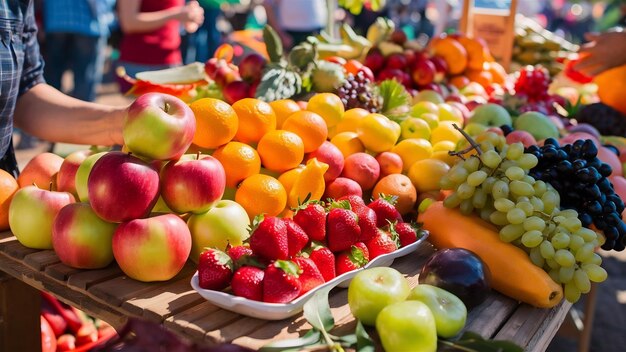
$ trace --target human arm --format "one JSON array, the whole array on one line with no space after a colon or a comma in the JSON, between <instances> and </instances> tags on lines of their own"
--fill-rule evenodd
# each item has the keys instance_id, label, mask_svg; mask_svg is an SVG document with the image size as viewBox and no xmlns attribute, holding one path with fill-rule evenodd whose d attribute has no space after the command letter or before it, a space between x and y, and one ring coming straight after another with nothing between
<instances>
[{"instance_id":1,"label":"human arm","mask_svg":"<svg viewBox=\"0 0 626 352\"><path fill-rule=\"evenodd\" d=\"M151 12L140 12L141 0L126 0L118 2L118 12L120 27L124 33L136 33L149 32L157 29L165 25L168 21L175 20L179 21L186 27L195 24L196 28L204 21L203 10L195 0L181 7L174 7L163 10Z\"/></svg>"},{"instance_id":2,"label":"human arm","mask_svg":"<svg viewBox=\"0 0 626 352\"><path fill-rule=\"evenodd\" d=\"M599 34L587 34L586 39L590 41L583 45L580 50L580 60L574 65L574 69L590 76L594 76L608 69L626 64L626 32L618 31L613 32L607 32Z\"/></svg>"},{"instance_id":3,"label":"human arm","mask_svg":"<svg viewBox=\"0 0 626 352\"><path fill-rule=\"evenodd\" d=\"M127 106L110 106L82 101L68 96L43 82L31 88L17 100L14 116L14 122L15 126L37 137L49 141L93 145L106 145L123 144L122 131L123 122Z\"/></svg>"}]
</instances>

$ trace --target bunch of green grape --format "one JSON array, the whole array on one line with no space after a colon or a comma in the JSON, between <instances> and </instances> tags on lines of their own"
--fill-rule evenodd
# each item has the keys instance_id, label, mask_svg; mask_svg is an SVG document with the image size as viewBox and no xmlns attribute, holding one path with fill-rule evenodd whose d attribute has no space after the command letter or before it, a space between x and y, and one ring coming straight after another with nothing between
<instances>
[{"instance_id":1,"label":"bunch of green grape","mask_svg":"<svg viewBox=\"0 0 626 352\"><path fill-rule=\"evenodd\" d=\"M563 284L566 299L572 303L579 300L581 293L588 293L592 282L603 282L606 278L608 273L601 267L602 259L594 250L600 243L600 238L596 232L582 226L576 211L571 209L561 210L559 193L547 183L529 176L529 170L537 165L538 159L534 155L525 153L522 143L506 144L505 138L492 132L488 132L477 137L481 153L468 156L453 166L441 180L441 188L454 191L444 200L444 206L452 208L458 207L465 215L476 213L483 219L497 226L501 240L515 245L525 250L534 264L544 269L555 282Z\"/></svg>"}]
</instances>

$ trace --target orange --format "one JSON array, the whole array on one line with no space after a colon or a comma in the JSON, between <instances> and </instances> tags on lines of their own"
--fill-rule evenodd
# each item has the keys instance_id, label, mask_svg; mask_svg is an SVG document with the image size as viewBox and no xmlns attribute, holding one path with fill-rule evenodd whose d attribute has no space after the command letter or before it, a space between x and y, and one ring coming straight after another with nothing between
<instances>
[{"instance_id":1,"label":"orange","mask_svg":"<svg viewBox=\"0 0 626 352\"><path fill-rule=\"evenodd\" d=\"M467 62L467 68L473 70L482 70L488 54L488 50L484 41L476 39L463 36L459 36L456 40L465 48L468 57Z\"/></svg>"},{"instance_id":2,"label":"orange","mask_svg":"<svg viewBox=\"0 0 626 352\"><path fill-rule=\"evenodd\" d=\"M257 150L261 158L262 165L269 170L280 172L288 170L296 167L302 162L304 155L304 144L301 138L296 134L292 132L283 130L275 130L269 132L262 137L257 146Z\"/></svg>"},{"instance_id":3,"label":"orange","mask_svg":"<svg viewBox=\"0 0 626 352\"><path fill-rule=\"evenodd\" d=\"M241 142L249 144L256 144L268 132L276 129L276 115L272 108L269 104L257 99L251 98L245 98L235 102L232 106L239 118L239 127L235 135L234 139Z\"/></svg>"},{"instance_id":4,"label":"orange","mask_svg":"<svg viewBox=\"0 0 626 352\"><path fill-rule=\"evenodd\" d=\"M52 190L56 190L56 176L64 160L63 158L53 153L45 152L36 156L29 161L21 172L17 180L20 188L34 184L41 189L48 189L52 186Z\"/></svg>"},{"instance_id":5,"label":"orange","mask_svg":"<svg viewBox=\"0 0 626 352\"><path fill-rule=\"evenodd\" d=\"M235 187L246 178L260 172L261 166L261 160L259 155L255 149L244 143L232 141L217 149L212 155L214 157L220 161L224 168L226 175L226 187Z\"/></svg>"},{"instance_id":6,"label":"orange","mask_svg":"<svg viewBox=\"0 0 626 352\"><path fill-rule=\"evenodd\" d=\"M483 88L487 88L490 87L493 82L493 76L491 72L490 71L476 70L466 70L466 75L470 81L479 83Z\"/></svg>"},{"instance_id":7,"label":"orange","mask_svg":"<svg viewBox=\"0 0 626 352\"><path fill-rule=\"evenodd\" d=\"M281 129L284 122L290 115L298 111L302 110L300 106L295 101L288 99L284 99L282 100L278 100L270 102L269 103L276 115L276 128Z\"/></svg>"},{"instance_id":8,"label":"orange","mask_svg":"<svg viewBox=\"0 0 626 352\"><path fill-rule=\"evenodd\" d=\"M403 215L409 213L414 208L417 198L417 191L415 187L407 176L403 174L390 174L380 179L374 187L372 193L373 198L375 199L379 198L381 193L387 195L397 196L397 201L395 205L396 209Z\"/></svg>"},{"instance_id":9,"label":"orange","mask_svg":"<svg viewBox=\"0 0 626 352\"><path fill-rule=\"evenodd\" d=\"M235 194L235 201L241 205L246 211L251 220L256 216L262 214L269 216L275 216L279 214L285 209L287 202L287 194L285 188L277 179L267 175L260 174L256 174L245 179L240 185Z\"/></svg>"},{"instance_id":10,"label":"orange","mask_svg":"<svg viewBox=\"0 0 626 352\"><path fill-rule=\"evenodd\" d=\"M345 158L352 154L365 151L365 148L362 142L359 138L357 132L341 132L336 135L331 139L331 143L337 147L341 152Z\"/></svg>"},{"instance_id":11,"label":"orange","mask_svg":"<svg viewBox=\"0 0 626 352\"><path fill-rule=\"evenodd\" d=\"M9 229L8 215L9 213L9 207L14 194L20 188L16 180L12 175L5 171L0 169L0 231L4 231Z\"/></svg>"},{"instance_id":12,"label":"orange","mask_svg":"<svg viewBox=\"0 0 626 352\"><path fill-rule=\"evenodd\" d=\"M227 103L221 100L212 98L203 98L193 102L189 105L196 118L196 130L193 141L194 144L203 148L214 149L231 141L238 129L239 123L239 119L233 108Z\"/></svg>"},{"instance_id":13,"label":"orange","mask_svg":"<svg viewBox=\"0 0 626 352\"><path fill-rule=\"evenodd\" d=\"M494 83L500 84L504 84L506 80L507 76L507 74L505 70L499 63L495 62L489 62L485 64L488 70L492 75L492 79Z\"/></svg>"},{"instance_id":14,"label":"orange","mask_svg":"<svg viewBox=\"0 0 626 352\"><path fill-rule=\"evenodd\" d=\"M594 78L594 83L598 84L598 95L601 101L602 102L614 108L624 114L626 114L626 99L624 99L624 92L626 89L626 65L625 65L607 70L601 73Z\"/></svg>"},{"instance_id":15,"label":"orange","mask_svg":"<svg viewBox=\"0 0 626 352\"><path fill-rule=\"evenodd\" d=\"M463 45L451 37L446 37L432 42L432 46L433 54L442 57L447 64L449 73L453 75L460 74L466 69L468 62L468 54Z\"/></svg>"},{"instance_id":16,"label":"orange","mask_svg":"<svg viewBox=\"0 0 626 352\"><path fill-rule=\"evenodd\" d=\"M282 129L295 133L302 138L304 145L304 152L307 153L311 152L317 149L323 142L327 140L328 134L328 129L325 120L317 114L309 111L299 111L292 114L283 124Z\"/></svg>"},{"instance_id":17,"label":"orange","mask_svg":"<svg viewBox=\"0 0 626 352\"><path fill-rule=\"evenodd\" d=\"M470 83L470 79L467 77L463 75L458 75L450 78L449 82L454 86L459 89L461 89L468 85Z\"/></svg>"},{"instance_id":18,"label":"orange","mask_svg":"<svg viewBox=\"0 0 626 352\"><path fill-rule=\"evenodd\" d=\"M326 122L328 128L331 128L337 125L343 118L345 108L340 98L336 95L332 93L318 93L309 99L306 110L314 112L321 116Z\"/></svg>"}]
</instances>

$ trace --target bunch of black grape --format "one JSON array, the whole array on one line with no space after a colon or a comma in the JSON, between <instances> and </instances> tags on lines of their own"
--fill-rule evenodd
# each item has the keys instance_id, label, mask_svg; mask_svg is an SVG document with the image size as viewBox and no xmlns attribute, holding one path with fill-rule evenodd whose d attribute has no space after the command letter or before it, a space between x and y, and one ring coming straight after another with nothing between
<instances>
[{"instance_id":1,"label":"bunch of black grape","mask_svg":"<svg viewBox=\"0 0 626 352\"><path fill-rule=\"evenodd\" d=\"M586 123L593 126L603 135L626 136L626 116L617 110L603 103L595 103L583 106L573 117L580 123Z\"/></svg>"},{"instance_id":2,"label":"bunch of black grape","mask_svg":"<svg viewBox=\"0 0 626 352\"><path fill-rule=\"evenodd\" d=\"M349 74L344 84L337 89L337 93L343 103L346 110L354 108L362 108L372 113L379 112L382 106L381 98L375 94L374 90L370 81L363 72L359 72L355 75Z\"/></svg>"},{"instance_id":3,"label":"bunch of black grape","mask_svg":"<svg viewBox=\"0 0 626 352\"><path fill-rule=\"evenodd\" d=\"M530 170L530 175L534 178L548 183L559 192L561 203L561 207L567 209L575 209L578 213L578 217L585 227L592 225L603 232L606 240L601 249L621 251L625 249L626 243L626 225L622 219L621 214L625 206L623 201L614 191L613 186L608 178L612 171L610 166L597 158L598 149L592 140L578 140L574 143L561 146L555 139L550 138L546 140L543 146L531 146L525 151L536 156L539 161L538 165Z\"/></svg>"}]
</instances>

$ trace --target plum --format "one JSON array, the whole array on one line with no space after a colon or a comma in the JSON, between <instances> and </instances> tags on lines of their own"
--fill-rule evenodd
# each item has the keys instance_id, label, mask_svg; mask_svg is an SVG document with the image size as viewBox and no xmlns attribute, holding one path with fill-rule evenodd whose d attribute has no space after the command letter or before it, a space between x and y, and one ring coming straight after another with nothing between
<instances>
[{"instance_id":1,"label":"plum","mask_svg":"<svg viewBox=\"0 0 626 352\"><path fill-rule=\"evenodd\" d=\"M452 293L461 299L468 309L477 306L485 300L491 288L491 274L485 263L475 254L468 250L460 248L452 248L438 251L434 254L429 259L423 266L418 279L420 284L428 284L442 288Z\"/></svg>"}]
</instances>

